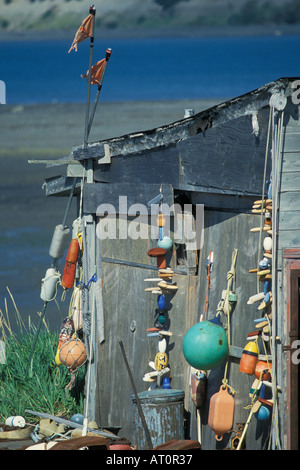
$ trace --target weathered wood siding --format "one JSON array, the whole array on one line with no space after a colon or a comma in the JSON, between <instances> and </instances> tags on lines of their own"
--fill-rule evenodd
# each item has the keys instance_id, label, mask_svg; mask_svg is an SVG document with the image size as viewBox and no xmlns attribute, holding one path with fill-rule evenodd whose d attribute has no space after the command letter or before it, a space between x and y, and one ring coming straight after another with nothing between
<instances>
[{"instance_id":1,"label":"weathered wood siding","mask_svg":"<svg viewBox=\"0 0 300 470\"><path fill-rule=\"evenodd\" d=\"M282 350L284 345L290 344L289 331L287 322L288 282L284 259L284 249L300 248L300 135L299 106L292 103L290 98L284 111L284 115L282 139L281 153L277 156L279 162L278 169L278 203L276 208L278 212L277 240L277 269L275 282L277 287L277 309L278 335L281 341L277 345L276 352L277 364L278 384L281 388L282 392L278 394L279 408L279 419L280 433L282 440L282 448L286 449L287 429L288 397L287 394L287 359L290 352Z\"/></svg>"},{"instance_id":2,"label":"weathered wood siding","mask_svg":"<svg viewBox=\"0 0 300 470\"><path fill-rule=\"evenodd\" d=\"M143 375L152 370L148 365L149 361L153 361L158 350L158 337L147 337L146 328L153 327L157 314L157 296L143 290L150 285L143 279L156 277L157 273L156 260L151 260L147 254L148 249L157 245L149 240L129 240L102 240L102 266L105 332L105 341L99 346L98 380L98 399L96 404L97 418L102 426L122 426L119 436L125 436L135 442L134 408L131 398L133 391L118 342L122 340L138 393L147 390L150 384L143 381ZM166 318L173 335L167 340L172 388L185 390L188 395L188 385L185 379L186 370L181 349L183 335L190 323L190 319L195 317L196 293L197 277L185 274L174 274L174 281L180 287L176 293L166 297ZM174 252L169 266L175 267L175 257Z\"/></svg>"},{"instance_id":3,"label":"weathered wood siding","mask_svg":"<svg viewBox=\"0 0 300 470\"><path fill-rule=\"evenodd\" d=\"M259 225L259 216L247 213L225 212L211 210L205 212L205 227L204 244L199 261L199 281L197 291L198 305L197 318L193 321L198 322L203 311L206 295L206 270L205 263L210 251L214 252L214 262L211 272L211 287L209 293L209 305L207 318L210 319L214 317L217 311L218 304L222 297L222 291L227 289L227 274L231 267L233 250L238 249L235 279L233 283L233 291L238 295L238 300L231 314L231 327L230 344L235 347L243 349L247 342L247 334L255 329L253 321L257 316L257 305L247 305L248 298L257 292L257 275L248 271L256 266L259 246L258 240L258 233L250 233L250 229ZM232 354L229 358L229 362L227 378L229 385L233 387L236 393L235 397L234 430L238 429L238 423L245 424L250 410L245 408L250 404L249 392L254 378L238 371L241 356ZM230 447L230 439L236 435L232 433L226 434L221 442L217 442L212 431L207 424L209 407L209 400L213 394L219 391L224 375L224 364L209 372L208 379L208 394L206 403L201 411L202 431L202 444L204 449L220 449ZM266 445L267 431L267 426L254 419L248 430L245 442L247 449L260 449ZM191 439L197 439L196 409L190 398L189 411L191 415ZM222 315L221 320L226 328L227 318ZM249 206L251 207L253 201L249 198Z\"/></svg>"}]
</instances>

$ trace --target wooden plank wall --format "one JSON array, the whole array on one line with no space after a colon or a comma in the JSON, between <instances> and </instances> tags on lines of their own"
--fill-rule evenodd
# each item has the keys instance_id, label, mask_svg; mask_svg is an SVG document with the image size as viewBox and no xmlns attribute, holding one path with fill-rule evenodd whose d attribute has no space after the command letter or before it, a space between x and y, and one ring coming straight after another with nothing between
<instances>
[{"instance_id":1,"label":"wooden plank wall","mask_svg":"<svg viewBox=\"0 0 300 470\"><path fill-rule=\"evenodd\" d=\"M154 326L157 315L157 296L143 290L150 285L143 279L157 277L157 271L156 260L148 257L147 252L150 248L157 246L155 240L128 240L102 240L102 266L104 313L104 326L105 340L99 347L96 420L103 426L122 426L119 437L127 437L135 445L135 434L134 409L131 398L133 391L118 342L122 340L138 393L147 390L150 384L143 381L144 374L153 370L148 366L149 361L153 361L158 350L158 337L147 338L146 329ZM176 273L173 280L180 288L175 294L167 296L167 309L166 318L173 335L168 341L168 347L167 351L169 358L171 383L172 388L184 390L186 386L184 360L181 350L181 346L184 333L189 326L190 319L195 317L196 293L197 276ZM171 251L170 267L175 267L175 253Z\"/></svg>"},{"instance_id":2,"label":"wooden plank wall","mask_svg":"<svg viewBox=\"0 0 300 470\"><path fill-rule=\"evenodd\" d=\"M281 345L289 344L286 318L287 304L287 279L283 254L284 249L300 248L300 133L299 106L292 103L291 99L288 99L287 105L284 111L284 116L282 148L282 164L279 168L279 197L278 204L279 208L278 217L278 239L277 262L278 269L276 283L277 281L278 311L278 334L280 341L276 356L278 365L278 384L284 392L278 394L279 402L279 424L282 442L281 443L283 449L285 448L287 431L286 426L287 394L286 396L287 376L287 363L288 353L282 350Z\"/></svg>"},{"instance_id":3,"label":"wooden plank wall","mask_svg":"<svg viewBox=\"0 0 300 470\"><path fill-rule=\"evenodd\" d=\"M259 120L261 125L259 137L255 135L253 131L251 114L230 120L226 123L166 147L161 147L147 152L135 153L133 149L131 154L112 157L110 165L95 164L94 178L96 182L119 184L135 184L141 181L145 184L153 185L158 184L170 184L175 190L192 191L205 191L209 193L226 194L254 195L261 194L265 156L266 140L266 127L264 123L268 110L262 109Z\"/></svg>"},{"instance_id":4,"label":"wooden plank wall","mask_svg":"<svg viewBox=\"0 0 300 470\"><path fill-rule=\"evenodd\" d=\"M120 436L130 438L134 444L135 435L134 412L131 397L132 389L118 343L122 340L138 391L147 390L149 384L143 382L143 375L151 370L147 363L154 359L157 349L157 338L147 338L146 329L153 326L157 307L155 295L145 292L145 278L155 276L156 270L155 261L150 261L154 269L147 269L142 265L149 264L147 252L150 246L148 240L123 240L112 243L102 241L102 266L104 301L105 341L99 346L97 417L102 426L121 426ZM171 370L172 388L185 390L185 411L187 438L197 439L196 410L191 400L190 389L190 367L183 357L182 342L185 334L191 326L198 322L204 305L206 292L206 279L205 262L210 250L214 252L214 263L211 275L211 288L209 294L208 318L214 317L223 291L227 286L227 273L230 269L233 249L238 249L234 290L238 296L238 301L231 319L231 344L240 348L245 347L247 334L254 329L253 319L257 317L257 305L247 306L248 297L257 292L256 275L248 272L257 263L258 234L249 234L250 228L259 224L259 216L236 211L228 212L209 210L205 212L205 226L204 245L199 258L199 276L176 274L174 280L179 286L177 293L168 299L168 315L170 323L170 329L173 333L168 345L169 362ZM239 358L231 356L228 377L230 385L236 390L235 401L235 429L237 423L245 423L249 412L243 408L249 404L248 394L254 378L238 372ZM230 433L220 444L215 440L213 432L207 425L209 399L220 387L224 372L224 367L220 366L209 373L208 390L208 401L201 412L203 427L203 449L225 448L230 445ZM247 449L257 449L264 445L268 433L263 424L254 420L247 433ZM171 259L170 266L175 267L175 255ZM249 208L253 203L249 200ZM122 265L122 260L128 263Z\"/></svg>"},{"instance_id":5,"label":"wooden plank wall","mask_svg":"<svg viewBox=\"0 0 300 470\"><path fill-rule=\"evenodd\" d=\"M255 273L249 273L248 270L256 266L258 253L258 233L250 233L250 229L259 225L259 216L247 213L212 211L205 211L205 224L204 245L199 260L199 281L197 290L198 306L197 315L194 322L198 322L204 307L207 281L205 263L210 251L214 252L214 262L211 274L211 287L209 293L209 306L207 318L209 319L215 316L223 290L227 288L227 273L231 267L233 249L238 249L234 290L239 297L231 316L231 345L242 348L247 344L247 334L255 329L254 319L258 317L257 304L247 305L247 301L251 295L257 293L257 277ZM236 392L235 397L234 429L237 429L237 424L246 422L249 410L244 408L250 404L249 392L254 378L238 371L240 358L230 356L227 380ZM208 381L208 394L206 403L200 413L202 422L202 444L204 449L222 449L230 447L230 439L236 434L228 433L221 442L217 442L212 431L207 424L210 397L219 390L224 376L224 364L209 372ZM253 419L247 431L245 443L248 450L262 449L266 444L268 427L263 423ZM197 439L196 409L190 398L189 406L191 435L191 439ZM223 315L222 322L227 323ZM248 201L251 209L252 202ZM264 353L261 347L260 353Z\"/></svg>"},{"instance_id":6,"label":"wooden plank wall","mask_svg":"<svg viewBox=\"0 0 300 470\"><path fill-rule=\"evenodd\" d=\"M280 170L280 201L279 224L279 257L282 258L281 253L282 248L287 248L298 247L300 243L300 150L300 126L298 112L298 106L293 105L290 100L285 110L285 115L283 133L282 156L282 167Z\"/></svg>"}]
</instances>

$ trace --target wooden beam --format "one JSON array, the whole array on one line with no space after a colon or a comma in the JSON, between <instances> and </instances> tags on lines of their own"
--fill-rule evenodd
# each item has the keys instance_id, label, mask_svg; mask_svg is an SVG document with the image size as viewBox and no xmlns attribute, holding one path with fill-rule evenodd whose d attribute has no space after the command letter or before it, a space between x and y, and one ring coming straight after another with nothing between
<instances>
[{"instance_id":1,"label":"wooden beam","mask_svg":"<svg viewBox=\"0 0 300 470\"><path fill-rule=\"evenodd\" d=\"M157 195L160 193L160 188L162 188L163 199L163 203L167 204L171 207L173 205L174 201L173 189L171 185L147 184L118 183L118 184L95 183L93 184L85 184L83 190L83 211L86 213L96 213L98 207L102 204L111 204L115 209L117 214L124 210L122 204L126 204L126 214L129 207L135 204L141 204L145 206L150 214L152 209L146 204ZM120 195L124 199L120 200Z\"/></svg>"}]
</instances>

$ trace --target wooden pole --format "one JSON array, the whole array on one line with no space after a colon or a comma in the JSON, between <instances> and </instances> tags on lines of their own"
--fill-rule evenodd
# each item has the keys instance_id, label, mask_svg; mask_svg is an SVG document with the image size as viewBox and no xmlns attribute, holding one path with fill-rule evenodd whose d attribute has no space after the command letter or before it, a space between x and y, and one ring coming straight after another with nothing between
<instances>
[{"instance_id":1,"label":"wooden pole","mask_svg":"<svg viewBox=\"0 0 300 470\"><path fill-rule=\"evenodd\" d=\"M252 407L247 420L238 445L236 449L237 450L241 450L242 443L244 439L250 422L253 414L256 412L257 412L261 405L261 403L257 400Z\"/></svg>"},{"instance_id":2,"label":"wooden pole","mask_svg":"<svg viewBox=\"0 0 300 470\"><path fill-rule=\"evenodd\" d=\"M92 125L97 106L99 97L101 91L105 73L107 66L107 64L112 52L112 50L108 48L107 50L106 48L106 55L105 62L103 70L97 92L95 100L94 105L88 125L87 134L87 138L88 138Z\"/></svg>"},{"instance_id":3,"label":"wooden pole","mask_svg":"<svg viewBox=\"0 0 300 470\"><path fill-rule=\"evenodd\" d=\"M87 147L88 133L89 113L90 103L91 79L91 73L93 58L94 37L95 23L95 17L96 11L93 5L90 8L89 13L93 15L92 36L91 34L90 41L90 45L89 66L88 84L87 97L86 109L85 126L84 143L83 147L84 149Z\"/></svg>"},{"instance_id":4,"label":"wooden pole","mask_svg":"<svg viewBox=\"0 0 300 470\"><path fill-rule=\"evenodd\" d=\"M152 451L153 447L150 434L145 418L139 398L137 392L133 378L127 359L122 341L120 341L119 344L120 345L124 360L128 373L134 393L137 403L138 410L141 418L147 441L149 449Z\"/></svg>"}]
</instances>

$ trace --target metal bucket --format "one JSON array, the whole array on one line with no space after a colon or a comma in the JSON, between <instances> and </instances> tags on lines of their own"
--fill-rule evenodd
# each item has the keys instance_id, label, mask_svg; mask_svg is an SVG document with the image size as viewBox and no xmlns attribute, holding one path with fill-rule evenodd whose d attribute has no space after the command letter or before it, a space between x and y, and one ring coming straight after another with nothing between
<instances>
[{"instance_id":1,"label":"metal bucket","mask_svg":"<svg viewBox=\"0 0 300 470\"><path fill-rule=\"evenodd\" d=\"M138 393L142 408L152 441L153 447L174 439L184 439L184 391L173 389L154 389L152 390ZM138 409L136 399L134 395L131 396L134 406L134 418L136 445L138 450L147 450L148 446L146 436Z\"/></svg>"}]
</instances>

